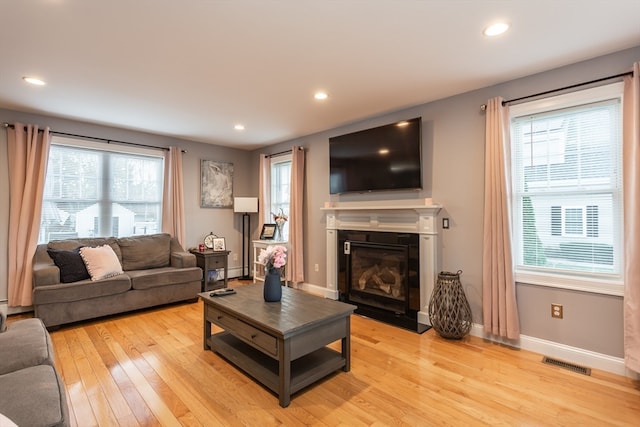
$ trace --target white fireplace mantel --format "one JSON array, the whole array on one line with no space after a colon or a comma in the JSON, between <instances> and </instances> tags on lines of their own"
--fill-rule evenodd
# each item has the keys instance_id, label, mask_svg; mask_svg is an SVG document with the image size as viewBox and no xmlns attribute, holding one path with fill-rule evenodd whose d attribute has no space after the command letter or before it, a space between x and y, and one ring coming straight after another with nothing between
<instances>
[{"instance_id":1,"label":"white fireplace mantel","mask_svg":"<svg viewBox=\"0 0 640 427\"><path fill-rule=\"evenodd\" d=\"M437 217L443 206L437 204L433 204L429 198L419 200L396 200L380 202L326 202L322 209L326 216L327 284L330 295L333 299L338 299L338 235L337 230L350 230L415 233L420 235L420 305L421 309L418 313L418 323L429 325L428 308L429 299L433 290L439 266L438 222Z\"/></svg>"}]
</instances>

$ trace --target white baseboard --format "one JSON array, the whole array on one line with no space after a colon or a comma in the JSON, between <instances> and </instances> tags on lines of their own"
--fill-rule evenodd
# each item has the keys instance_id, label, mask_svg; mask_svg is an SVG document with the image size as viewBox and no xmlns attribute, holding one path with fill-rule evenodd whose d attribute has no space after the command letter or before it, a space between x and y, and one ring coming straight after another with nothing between
<instances>
[{"instance_id":1,"label":"white baseboard","mask_svg":"<svg viewBox=\"0 0 640 427\"><path fill-rule=\"evenodd\" d=\"M303 282L302 283L298 283L290 285L294 288L306 291L306 292L326 298L335 300L338 299L338 292L328 289L325 287L307 283Z\"/></svg>"},{"instance_id":2,"label":"white baseboard","mask_svg":"<svg viewBox=\"0 0 640 427\"><path fill-rule=\"evenodd\" d=\"M0 312L3 312L9 315L24 313L34 311L33 306L19 307L10 307L8 306L8 302L7 300L3 300L1 301L0 302Z\"/></svg>"},{"instance_id":3,"label":"white baseboard","mask_svg":"<svg viewBox=\"0 0 640 427\"><path fill-rule=\"evenodd\" d=\"M471 335L492 341L522 349L594 369L598 369L619 375L637 379L638 375L625 367L623 358L619 358L542 339L525 335L521 335L519 341L512 341L491 335L485 334L483 326L478 324L473 324L471 332Z\"/></svg>"}]
</instances>

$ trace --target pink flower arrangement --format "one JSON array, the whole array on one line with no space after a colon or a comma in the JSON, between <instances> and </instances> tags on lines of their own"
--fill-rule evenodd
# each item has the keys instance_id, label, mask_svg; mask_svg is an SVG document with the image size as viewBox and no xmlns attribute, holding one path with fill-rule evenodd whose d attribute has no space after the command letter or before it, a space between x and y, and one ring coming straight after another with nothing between
<instances>
[{"instance_id":1,"label":"pink flower arrangement","mask_svg":"<svg viewBox=\"0 0 640 427\"><path fill-rule=\"evenodd\" d=\"M267 270L270 270L274 268L278 269L282 267L286 264L286 253L287 249L283 246L277 245L269 245L266 249L262 249L257 260L264 265Z\"/></svg>"}]
</instances>

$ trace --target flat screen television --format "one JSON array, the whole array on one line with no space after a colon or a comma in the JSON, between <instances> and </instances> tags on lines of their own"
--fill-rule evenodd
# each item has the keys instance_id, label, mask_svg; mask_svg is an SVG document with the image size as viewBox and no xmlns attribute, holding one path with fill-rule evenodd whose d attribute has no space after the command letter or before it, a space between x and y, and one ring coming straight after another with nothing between
<instances>
[{"instance_id":1,"label":"flat screen television","mask_svg":"<svg viewBox=\"0 0 640 427\"><path fill-rule=\"evenodd\" d=\"M329 138L330 166L330 194L357 192L368 192L388 190L409 190L422 188L421 151L421 117L419 117L335 137Z\"/></svg>"}]
</instances>

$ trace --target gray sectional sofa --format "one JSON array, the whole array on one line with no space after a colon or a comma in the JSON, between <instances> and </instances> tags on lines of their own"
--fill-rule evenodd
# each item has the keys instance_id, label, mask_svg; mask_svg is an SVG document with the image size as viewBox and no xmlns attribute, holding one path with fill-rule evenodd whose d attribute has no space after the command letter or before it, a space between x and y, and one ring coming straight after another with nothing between
<instances>
[{"instance_id":1,"label":"gray sectional sofa","mask_svg":"<svg viewBox=\"0 0 640 427\"><path fill-rule=\"evenodd\" d=\"M38 245L33 259L33 300L35 315L48 327L144 308L186 300L196 301L201 288L202 270L196 266L195 256L185 251L176 239L168 234L158 234L119 238L83 238L60 240ZM121 266L122 273L95 280L85 268L80 248L85 247L89 248L104 247L105 244L112 248Z\"/></svg>"},{"instance_id":2,"label":"gray sectional sofa","mask_svg":"<svg viewBox=\"0 0 640 427\"><path fill-rule=\"evenodd\" d=\"M0 426L28 426L32 427L49 426L69 426L70 422L64 384L54 364L53 348L48 332L40 319L32 318L15 321L4 331L5 314L0 313Z\"/></svg>"}]
</instances>

